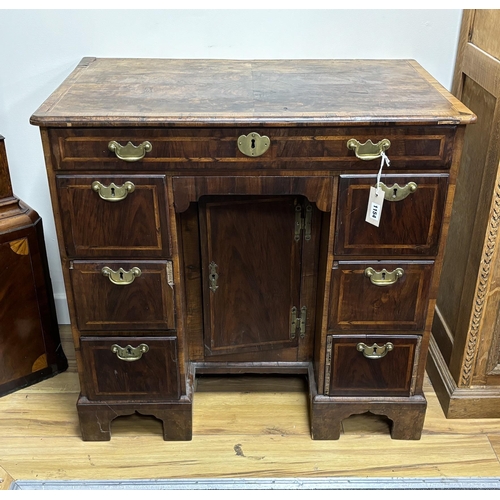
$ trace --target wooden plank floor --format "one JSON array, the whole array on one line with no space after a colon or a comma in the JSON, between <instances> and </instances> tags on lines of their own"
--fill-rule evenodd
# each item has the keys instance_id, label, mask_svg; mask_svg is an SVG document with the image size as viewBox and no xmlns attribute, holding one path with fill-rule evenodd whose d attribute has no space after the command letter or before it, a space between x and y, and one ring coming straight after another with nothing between
<instances>
[{"instance_id":1,"label":"wooden plank floor","mask_svg":"<svg viewBox=\"0 0 500 500\"><path fill-rule=\"evenodd\" d=\"M343 433L338 441L312 441L309 432L306 385L301 377L238 377L234 378L204 377L199 379L194 399L193 420L193 440L188 442L166 442L162 439L160 422L151 417L130 416L117 419L113 422L111 442L83 442L80 437L75 405L79 390L77 375L72 361L69 371L0 399L0 489L6 489L12 480L63 480L205 478L312 478L335 477L372 478L376 477L445 478L500 477L500 419L446 420L428 379L425 386L428 407L422 439L418 441L398 441L390 439L388 422L384 418L365 415L351 417L343 422ZM66 344L65 351L72 360L71 346Z\"/></svg>"}]
</instances>

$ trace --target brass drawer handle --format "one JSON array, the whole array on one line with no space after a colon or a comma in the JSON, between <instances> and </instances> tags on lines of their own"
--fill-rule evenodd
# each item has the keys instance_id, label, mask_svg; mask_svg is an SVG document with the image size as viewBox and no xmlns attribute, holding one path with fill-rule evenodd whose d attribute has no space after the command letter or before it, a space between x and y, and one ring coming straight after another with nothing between
<instances>
[{"instance_id":1,"label":"brass drawer handle","mask_svg":"<svg viewBox=\"0 0 500 500\"><path fill-rule=\"evenodd\" d=\"M146 344L140 344L138 347L134 348L130 345L125 346L127 347L122 347L114 343L111 347L111 351L116 354L117 358L123 361L131 362L139 360L143 354L149 351L149 346Z\"/></svg>"},{"instance_id":2,"label":"brass drawer handle","mask_svg":"<svg viewBox=\"0 0 500 500\"><path fill-rule=\"evenodd\" d=\"M142 272L138 267L134 267L128 271L125 271L122 267L115 271L108 267L104 266L101 271L104 276L108 277L111 282L116 285L128 285L132 283L135 279L135 278L140 276Z\"/></svg>"},{"instance_id":3,"label":"brass drawer handle","mask_svg":"<svg viewBox=\"0 0 500 500\"><path fill-rule=\"evenodd\" d=\"M399 278L404 275L404 270L401 268L396 268L394 271L390 272L385 269L381 271L375 271L373 268L369 267L365 269L364 273L366 277L370 278L371 283L377 286L388 286L393 284L397 282Z\"/></svg>"},{"instance_id":4,"label":"brass drawer handle","mask_svg":"<svg viewBox=\"0 0 500 500\"><path fill-rule=\"evenodd\" d=\"M262 155L269 149L270 145L270 141L269 137L265 136L261 136L256 132L252 132L248 135L242 135L238 138L238 142L237 142L240 152L247 156L253 157L257 157Z\"/></svg>"},{"instance_id":5,"label":"brass drawer handle","mask_svg":"<svg viewBox=\"0 0 500 500\"><path fill-rule=\"evenodd\" d=\"M146 141L137 146L134 145L129 141L126 146L122 146L122 145L115 141L110 141L108 144L108 149L115 153L116 157L120 159L125 161L132 162L140 160L144 157L146 153L152 151L152 146L150 142Z\"/></svg>"},{"instance_id":6,"label":"brass drawer handle","mask_svg":"<svg viewBox=\"0 0 500 500\"><path fill-rule=\"evenodd\" d=\"M383 152L389 149L391 142L387 139L383 139L376 144L369 140L362 144L355 139L350 139L347 143L348 149L354 150L356 157L362 160L367 160L365 161L376 159L381 157Z\"/></svg>"},{"instance_id":7,"label":"brass drawer handle","mask_svg":"<svg viewBox=\"0 0 500 500\"><path fill-rule=\"evenodd\" d=\"M369 359L379 359L384 357L388 352L393 350L394 346L391 342L387 342L384 346L380 346L375 343L371 347L363 343L358 343L356 347L358 351L362 352L364 356Z\"/></svg>"},{"instance_id":8,"label":"brass drawer handle","mask_svg":"<svg viewBox=\"0 0 500 500\"><path fill-rule=\"evenodd\" d=\"M94 191L98 193L101 199L112 202L116 202L124 200L127 196L127 195L135 190L135 186L131 181L126 181L122 186L118 186L113 183L112 182L109 186L105 186L98 181L94 181L91 186Z\"/></svg>"},{"instance_id":9,"label":"brass drawer handle","mask_svg":"<svg viewBox=\"0 0 500 500\"><path fill-rule=\"evenodd\" d=\"M414 182L410 182L401 188L397 183L390 187L386 186L384 183L380 182L378 187L384 191L384 199L388 201L399 201L403 200L411 194L417 190L417 184Z\"/></svg>"}]
</instances>

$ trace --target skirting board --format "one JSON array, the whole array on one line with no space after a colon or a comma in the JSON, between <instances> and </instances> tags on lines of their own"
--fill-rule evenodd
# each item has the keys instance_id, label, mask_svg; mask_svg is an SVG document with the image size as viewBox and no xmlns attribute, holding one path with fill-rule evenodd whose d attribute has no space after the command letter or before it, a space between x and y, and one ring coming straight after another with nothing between
<instances>
[{"instance_id":1,"label":"skirting board","mask_svg":"<svg viewBox=\"0 0 500 500\"><path fill-rule=\"evenodd\" d=\"M323 478L311 479L307 478L281 479L242 479L216 479L136 480L122 481L118 480L98 481L15 481L11 484L11 490L155 490L425 490L495 490L500 489L500 478Z\"/></svg>"},{"instance_id":2,"label":"skirting board","mask_svg":"<svg viewBox=\"0 0 500 500\"><path fill-rule=\"evenodd\" d=\"M454 419L467 418L500 418L500 388L489 389L488 387L459 388L453 378L433 336L431 336L429 347L429 355L427 361L427 373L441 405L446 418Z\"/></svg>"}]
</instances>

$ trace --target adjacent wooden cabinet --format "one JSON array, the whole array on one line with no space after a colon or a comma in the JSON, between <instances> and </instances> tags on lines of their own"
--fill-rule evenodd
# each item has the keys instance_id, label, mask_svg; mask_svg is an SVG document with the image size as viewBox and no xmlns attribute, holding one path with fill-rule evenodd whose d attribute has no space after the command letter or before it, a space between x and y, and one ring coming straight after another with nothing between
<instances>
[{"instance_id":1,"label":"adjacent wooden cabinet","mask_svg":"<svg viewBox=\"0 0 500 500\"><path fill-rule=\"evenodd\" d=\"M0 135L0 396L4 395L46 379L66 370L68 365L61 345L54 301L48 266L41 218L36 212L13 194L4 139Z\"/></svg>"},{"instance_id":2,"label":"adjacent wooden cabinet","mask_svg":"<svg viewBox=\"0 0 500 500\"><path fill-rule=\"evenodd\" d=\"M31 122L41 128L82 388L78 404L83 440L110 440L112 419L137 412L162 419L165 439L190 440L195 381L199 374L266 373L303 375L309 379L311 434L314 439L338 439L343 418L368 411L388 416L393 422L392 438L419 439L427 406L422 386L438 284L465 126L476 117L413 61L210 61L101 59L85 58L56 92L33 114ZM365 221L371 188L385 200L378 228ZM385 157L391 162L379 172Z\"/></svg>"},{"instance_id":3,"label":"adjacent wooden cabinet","mask_svg":"<svg viewBox=\"0 0 500 500\"><path fill-rule=\"evenodd\" d=\"M500 211L500 9L464 10L452 90L478 117L478 123L467 130L464 142L464 152L458 180L449 233L449 245L445 254L443 271L432 332L428 371L446 416L450 418L500 418L500 257L499 253L500 237L499 227Z\"/></svg>"}]
</instances>

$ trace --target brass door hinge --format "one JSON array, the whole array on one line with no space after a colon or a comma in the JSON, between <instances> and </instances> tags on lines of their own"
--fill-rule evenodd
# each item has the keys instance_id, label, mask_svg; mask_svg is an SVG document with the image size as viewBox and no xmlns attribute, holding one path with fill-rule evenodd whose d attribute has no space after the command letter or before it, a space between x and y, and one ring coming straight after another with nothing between
<instances>
[{"instance_id":1,"label":"brass door hinge","mask_svg":"<svg viewBox=\"0 0 500 500\"><path fill-rule=\"evenodd\" d=\"M305 216L302 215L303 211L303 207L298 203L295 207L295 241L300 241L301 230L304 230L304 237L306 241L310 241L311 237L312 205L306 205L304 209L305 213Z\"/></svg>"},{"instance_id":2,"label":"brass door hinge","mask_svg":"<svg viewBox=\"0 0 500 500\"><path fill-rule=\"evenodd\" d=\"M299 330L299 334L300 338L304 338L306 331L307 310L306 306L301 307L300 317L297 317L297 309L294 305L291 309L290 324L290 339L295 339L296 337L297 330Z\"/></svg>"}]
</instances>

